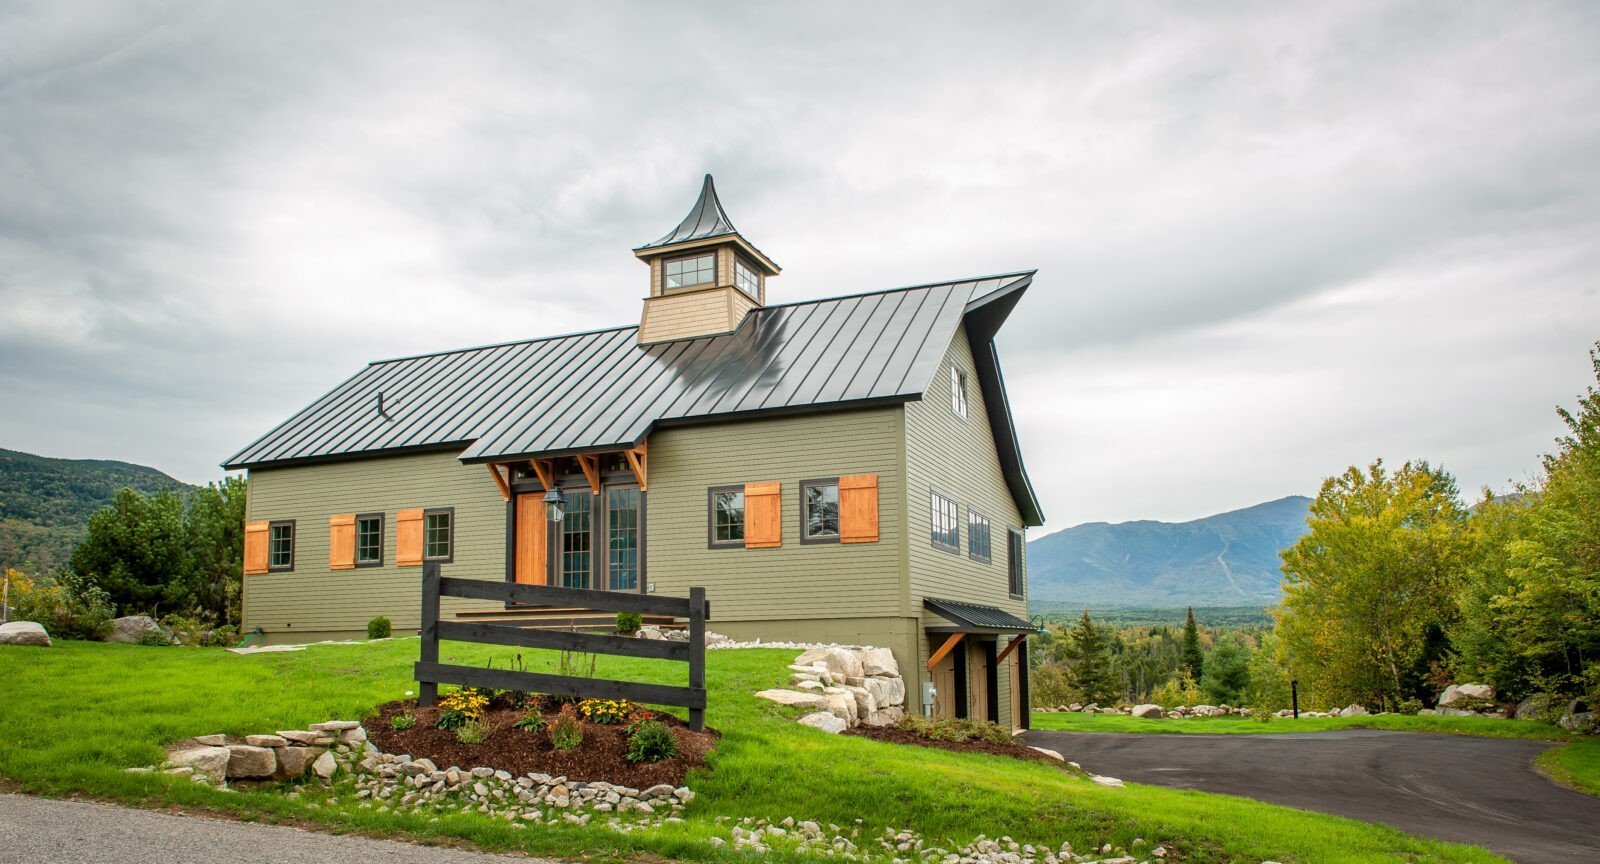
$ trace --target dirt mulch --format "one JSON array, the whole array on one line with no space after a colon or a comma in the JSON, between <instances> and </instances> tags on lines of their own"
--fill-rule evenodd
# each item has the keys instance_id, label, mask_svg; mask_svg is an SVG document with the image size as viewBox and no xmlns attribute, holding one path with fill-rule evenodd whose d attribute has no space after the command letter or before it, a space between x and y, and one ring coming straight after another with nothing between
<instances>
[{"instance_id":1,"label":"dirt mulch","mask_svg":"<svg viewBox=\"0 0 1600 864\"><path fill-rule=\"evenodd\" d=\"M380 705L378 717L365 723L370 740L385 753L410 755L414 759L427 757L442 769L454 766L465 769L481 766L504 770L518 776L536 772L583 781L601 781L641 789L664 783L681 786L688 771L705 765L705 757L720 736L711 729L696 734L682 720L667 714L655 714L672 732L681 754L674 759L651 763L633 763L624 758L630 741L624 724L604 725L584 722L582 742L575 750L555 750L547 728L533 733L512 727L528 710L493 704L484 716L495 728L481 745L462 744L454 731L437 729L438 707L418 708L414 701L398 701ZM390 718L409 713L417 719L411 729L395 730ZM560 708L553 703L539 706L546 719L553 722Z\"/></svg>"},{"instance_id":2,"label":"dirt mulch","mask_svg":"<svg viewBox=\"0 0 1600 864\"><path fill-rule=\"evenodd\" d=\"M1041 761L1071 771L1070 766L1063 762L1018 742L1000 743L981 740L957 741L946 741L927 738L898 726L871 727L860 726L849 730L842 734L856 735L890 743L913 745L960 752L971 752L1005 756L1028 761Z\"/></svg>"}]
</instances>

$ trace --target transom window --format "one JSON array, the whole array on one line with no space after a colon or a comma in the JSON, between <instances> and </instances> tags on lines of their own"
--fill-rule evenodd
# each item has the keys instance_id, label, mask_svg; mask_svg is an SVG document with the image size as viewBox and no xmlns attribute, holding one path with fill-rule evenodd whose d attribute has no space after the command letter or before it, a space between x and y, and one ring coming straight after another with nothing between
<instances>
[{"instance_id":1,"label":"transom window","mask_svg":"<svg viewBox=\"0 0 1600 864\"><path fill-rule=\"evenodd\" d=\"M760 278L756 271L745 263L742 258L734 258L734 279L737 287L753 298L759 298L760 286Z\"/></svg>"},{"instance_id":2,"label":"transom window","mask_svg":"<svg viewBox=\"0 0 1600 864\"><path fill-rule=\"evenodd\" d=\"M380 513L357 516L356 525L356 566L378 566L382 564L382 540L383 518Z\"/></svg>"},{"instance_id":3,"label":"transom window","mask_svg":"<svg viewBox=\"0 0 1600 864\"><path fill-rule=\"evenodd\" d=\"M424 560L450 561L453 557L453 509L441 509L424 511Z\"/></svg>"},{"instance_id":4,"label":"transom window","mask_svg":"<svg viewBox=\"0 0 1600 864\"><path fill-rule=\"evenodd\" d=\"M968 512L968 555L973 560L986 563L991 560L991 527L990 520L985 516L969 507Z\"/></svg>"},{"instance_id":5,"label":"transom window","mask_svg":"<svg viewBox=\"0 0 1600 864\"><path fill-rule=\"evenodd\" d=\"M968 381L966 373L952 365L951 370L951 408L956 415L964 419L968 417L969 410L968 405L968 395L967 391Z\"/></svg>"},{"instance_id":6,"label":"transom window","mask_svg":"<svg viewBox=\"0 0 1600 864\"><path fill-rule=\"evenodd\" d=\"M803 481L801 485L802 527L802 542L838 542L840 534L839 515L839 491L837 478L822 480Z\"/></svg>"},{"instance_id":7,"label":"transom window","mask_svg":"<svg viewBox=\"0 0 1600 864\"><path fill-rule=\"evenodd\" d=\"M931 539L934 547L959 554L960 546L959 507L955 501L933 490L930 494Z\"/></svg>"},{"instance_id":8,"label":"transom window","mask_svg":"<svg viewBox=\"0 0 1600 864\"><path fill-rule=\"evenodd\" d=\"M745 499L743 486L712 487L709 491L710 523L709 545L713 547L743 547L745 538Z\"/></svg>"},{"instance_id":9,"label":"transom window","mask_svg":"<svg viewBox=\"0 0 1600 864\"><path fill-rule=\"evenodd\" d=\"M269 523L269 556L268 569L274 571L288 571L294 568L294 546L295 524L292 520Z\"/></svg>"},{"instance_id":10,"label":"transom window","mask_svg":"<svg viewBox=\"0 0 1600 864\"><path fill-rule=\"evenodd\" d=\"M715 254L706 254L689 258L671 260L664 262L664 284L667 289L681 288L710 283L715 279Z\"/></svg>"}]
</instances>

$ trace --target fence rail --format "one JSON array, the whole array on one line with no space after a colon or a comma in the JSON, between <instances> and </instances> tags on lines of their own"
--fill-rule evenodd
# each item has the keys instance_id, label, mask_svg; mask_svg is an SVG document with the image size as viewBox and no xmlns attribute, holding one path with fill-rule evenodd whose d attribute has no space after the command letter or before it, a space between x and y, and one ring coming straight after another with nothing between
<instances>
[{"instance_id":1,"label":"fence rail","mask_svg":"<svg viewBox=\"0 0 1600 864\"><path fill-rule=\"evenodd\" d=\"M419 705L434 705L440 683L532 692L575 698L612 698L689 708L689 726L696 731L704 730L705 688L705 623L710 612L703 588L691 588L688 598L549 587L442 576L438 562L428 562L423 567L421 649L414 675L419 684ZM585 652L687 662L688 685L679 686L464 666L439 663L440 640ZM440 601L444 596L559 608L580 607L609 612L632 612L688 618L690 636L686 642L647 640L606 634L545 630L485 622L440 621Z\"/></svg>"}]
</instances>

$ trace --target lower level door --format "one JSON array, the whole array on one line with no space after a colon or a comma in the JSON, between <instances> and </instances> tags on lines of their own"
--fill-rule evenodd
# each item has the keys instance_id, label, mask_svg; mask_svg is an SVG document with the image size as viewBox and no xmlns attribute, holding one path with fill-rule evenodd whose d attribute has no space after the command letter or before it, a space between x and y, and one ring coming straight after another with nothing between
<instances>
[{"instance_id":1,"label":"lower level door","mask_svg":"<svg viewBox=\"0 0 1600 864\"><path fill-rule=\"evenodd\" d=\"M541 495L537 493L517 494L515 506L515 581L522 584L545 585L548 579L547 546L549 524Z\"/></svg>"}]
</instances>

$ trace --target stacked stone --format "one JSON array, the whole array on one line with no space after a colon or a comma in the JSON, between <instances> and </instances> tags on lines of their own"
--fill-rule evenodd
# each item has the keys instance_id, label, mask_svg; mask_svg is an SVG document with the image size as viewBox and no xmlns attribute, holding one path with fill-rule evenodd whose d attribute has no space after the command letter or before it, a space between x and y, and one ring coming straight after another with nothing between
<instances>
[{"instance_id":1,"label":"stacked stone","mask_svg":"<svg viewBox=\"0 0 1600 864\"><path fill-rule=\"evenodd\" d=\"M836 733L858 725L882 726L891 725L904 717L906 687L891 651L886 648L846 648L839 645L807 649L789 667L794 682L793 689L762 690L757 696L782 704L815 709L798 720L801 724Z\"/></svg>"},{"instance_id":2,"label":"stacked stone","mask_svg":"<svg viewBox=\"0 0 1600 864\"><path fill-rule=\"evenodd\" d=\"M225 785L227 780L293 779L305 776L309 772L325 779L333 777L340 767L340 757L351 758L358 748L368 748L366 732L358 721L335 721L310 725L308 730L282 730L272 734L246 735L242 742L230 740L222 734L200 736L170 748L163 773L176 776L189 776L196 781Z\"/></svg>"}]
</instances>

